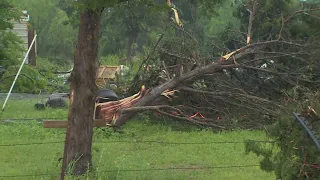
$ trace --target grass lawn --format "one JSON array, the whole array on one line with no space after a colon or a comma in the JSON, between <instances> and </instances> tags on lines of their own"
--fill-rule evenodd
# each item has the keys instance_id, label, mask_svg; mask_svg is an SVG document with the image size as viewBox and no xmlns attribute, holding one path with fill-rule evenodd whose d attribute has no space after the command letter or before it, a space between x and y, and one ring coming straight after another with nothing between
<instances>
[{"instance_id":1,"label":"grass lawn","mask_svg":"<svg viewBox=\"0 0 320 180\"><path fill-rule=\"evenodd\" d=\"M258 165L260 159L252 154L247 155L244 151L244 143L211 143L209 142L242 141L247 139L258 140L265 140L264 132L258 131L236 131L220 133L194 128L188 131L149 120L143 116L139 116L125 125L121 133L105 128L94 129L93 162L96 169L84 177L71 177L67 179L144 179L149 180L160 179L195 179L221 180L228 179L244 180L251 179L275 179L274 174L261 171L259 167L250 165ZM59 179L61 164L59 160L62 156L64 144L65 129L44 129L41 124L36 121L29 121L24 123L18 122L0 124L0 179ZM55 118L66 119L67 110L54 110L36 111L33 107L35 101L26 101L16 100L10 101L6 109L1 115L1 119L16 118ZM45 144L6 146L5 145L35 143L41 142ZM20 175L32 175L17 177L2 177L5 176L18 176ZM190 144L175 144L175 143L189 142ZM240 168L231 166L251 166ZM50 144L45 142L56 142ZM193 143L204 143L202 144L192 144Z\"/></svg>"}]
</instances>

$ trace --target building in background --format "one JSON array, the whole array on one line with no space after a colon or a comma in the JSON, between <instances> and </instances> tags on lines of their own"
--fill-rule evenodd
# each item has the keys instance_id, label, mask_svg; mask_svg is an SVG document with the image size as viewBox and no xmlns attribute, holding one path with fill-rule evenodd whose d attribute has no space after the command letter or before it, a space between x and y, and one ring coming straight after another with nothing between
<instances>
[{"instance_id":1,"label":"building in background","mask_svg":"<svg viewBox=\"0 0 320 180\"><path fill-rule=\"evenodd\" d=\"M24 48L25 50L23 58L24 58L29 47L35 35L35 32L33 28L31 27L30 22L30 17L27 10L24 10L23 12L23 16L21 17L20 22L15 21L14 23L13 21L13 29L12 31L17 34L17 36L21 38L23 41L23 43L21 44ZM37 44L36 41L30 52L27 58L26 63L27 64L34 65L35 67L36 63L36 57L37 55L36 50Z\"/></svg>"}]
</instances>

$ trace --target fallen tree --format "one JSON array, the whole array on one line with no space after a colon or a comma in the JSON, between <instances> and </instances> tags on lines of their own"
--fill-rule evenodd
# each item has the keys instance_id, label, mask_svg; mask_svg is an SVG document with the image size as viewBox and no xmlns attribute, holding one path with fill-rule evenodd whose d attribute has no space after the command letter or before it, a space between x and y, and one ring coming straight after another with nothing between
<instances>
[{"instance_id":1,"label":"fallen tree","mask_svg":"<svg viewBox=\"0 0 320 180\"><path fill-rule=\"evenodd\" d=\"M302 45L284 41L277 40L273 41L270 41L248 45L221 57L212 63L185 73L180 75L179 77L173 78L158 86L150 89L146 93L142 89L138 99L134 98L134 97L127 100L123 100L120 102L114 102L102 103L101 105L109 114L104 113L103 119L104 117L108 123L109 121L112 127L119 127L125 124L125 122L138 112L148 110L155 111L161 114L180 119L186 120L195 124L224 128L223 126L216 125L215 122L207 118L200 120L192 119L184 117L182 111L181 107L173 107L168 105L171 98L176 92L185 91L207 94L224 97L233 96L243 97L249 101L254 101L256 104L250 109L258 111L260 110L254 106L260 103L269 103L278 109L283 107L275 103L260 97L251 95L245 92L226 92L222 91L218 92L213 92L193 89L184 86L185 83L196 80L206 75L220 72L225 69L233 69L237 68L248 69L252 69L253 67L238 63L235 61L235 57L239 58L248 51L253 48L259 46L276 43L289 45L292 46L302 46ZM266 108L262 113L265 115L275 115L279 113ZM167 112L163 109L175 110L175 112L180 112L180 115L172 115L172 113ZM261 69L255 69L259 71ZM265 71L263 68L261 71ZM167 105L163 105L164 102Z\"/></svg>"},{"instance_id":2,"label":"fallen tree","mask_svg":"<svg viewBox=\"0 0 320 180\"><path fill-rule=\"evenodd\" d=\"M195 124L220 128L226 127L217 124L217 119L209 116L214 110L212 102L208 102L206 98L201 96L208 96L212 100L216 100L213 104L218 103L222 106L226 104L231 107L228 111L232 110L242 112L243 110L247 111L242 115L246 116L248 111L254 112L255 118L260 118L264 116L273 118L278 116L282 113L286 113L284 108L285 98L289 91L301 92L319 86L319 81L313 81L304 75L308 72L305 69L310 66L310 62L307 62L307 58L311 60L315 57L311 49L320 46L315 42L287 39L284 32L289 21L303 12L313 12L320 9L311 9L303 11L299 10L286 16L282 16L282 22L278 33L271 32L264 40L253 43L254 35L252 25L255 19L257 9L259 8L259 1L254 1L249 5L253 7L247 10L250 12L246 45L223 56L210 61L206 58L200 57L200 53L195 50L190 50L190 53L183 54L179 52L174 52L174 48L166 49L165 44L159 48L155 47L160 53L165 54L157 65L162 67L149 76L145 76L144 79L149 79L154 82L161 72L162 74L162 82L157 85L152 87L137 101L128 107L120 109L107 120L114 127L118 128L125 124L128 120L138 112L147 111L153 111L171 117L188 121ZM195 113L205 109L211 109L208 112L208 118L189 118ZM171 98L175 93L179 93L180 103L173 103ZM191 103L183 104L189 98L182 93L193 93ZM197 68L190 68L190 64L196 64ZM202 87L198 88L193 85L198 83ZM278 66L285 63L285 68ZM144 63L149 64L148 57ZM313 70L310 77L314 77ZM187 32L182 29L178 29L185 33ZM195 39L189 34L191 40ZM192 106L195 102L198 106ZM202 98L202 101L196 98ZM159 39L163 39L163 35ZM221 108L218 111L222 112ZM271 67L266 68L262 66ZM221 85L221 87L214 87Z\"/></svg>"}]
</instances>

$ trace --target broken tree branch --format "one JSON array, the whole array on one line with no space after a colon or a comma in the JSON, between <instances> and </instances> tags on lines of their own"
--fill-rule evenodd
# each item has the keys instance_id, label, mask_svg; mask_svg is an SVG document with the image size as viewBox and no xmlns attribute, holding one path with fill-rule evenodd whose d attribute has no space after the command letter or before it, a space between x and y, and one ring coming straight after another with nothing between
<instances>
[{"instance_id":1,"label":"broken tree branch","mask_svg":"<svg viewBox=\"0 0 320 180\"><path fill-rule=\"evenodd\" d=\"M171 77L169 73L168 69L164 61L162 61L163 69L164 67L164 72L168 79L171 79Z\"/></svg>"},{"instance_id":2,"label":"broken tree branch","mask_svg":"<svg viewBox=\"0 0 320 180\"><path fill-rule=\"evenodd\" d=\"M208 94L216 96L228 96L233 97L237 96L244 97L250 99L259 101L269 103L273 103L273 102L266 99L260 98L256 96L253 96L248 94L244 94L233 92L212 92L203 90L195 89L186 87L182 87L178 89L181 90L197 93ZM277 105L278 107L283 108L282 106L278 105Z\"/></svg>"},{"instance_id":3,"label":"broken tree branch","mask_svg":"<svg viewBox=\"0 0 320 180\"><path fill-rule=\"evenodd\" d=\"M233 64L232 65L233 61L230 61L220 60L215 63L202 67L186 73L179 77L180 78L175 78L168 81L154 88L147 94L142 98L135 104L131 107L136 107L145 106L149 105L153 100L161 96L162 93L167 90L172 89L178 86L182 81L193 79L207 73L211 72L215 72L225 68L232 68L238 66ZM119 127L123 125L134 113L129 112L131 113L126 112L128 113L121 113L120 117L115 121L113 121L112 125L116 127Z\"/></svg>"},{"instance_id":4,"label":"broken tree branch","mask_svg":"<svg viewBox=\"0 0 320 180\"><path fill-rule=\"evenodd\" d=\"M249 44L222 57L221 57L212 63L202 67L199 67L191 71L184 73L180 77L174 78L158 86L151 89L148 94L143 97L136 103L131 107L136 107L147 106L151 104L154 100L162 96L162 93L167 90L172 90L179 87L183 82L195 79L200 77L206 74L215 73L219 72L224 69L235 68L241 67L241 64L235 64L234 59L229 59L230 57L239 54L240 58L241 57L240 53L247 49L254 48L252 47L258 46L275 43L285 44L289 45L298 46L304 46L302 45L291 42L275 40L263 42ZM112 121L111 125L117 128L125 124L127 120L133 116L137 112L122 112L117 120Z\"/></svg>"},{"instance_id":5,"label":"broken tree branch","mask_svg":"<svg viewBox=\"0 0 320 180\"><path fill-rule=\"evenodd\" d=\"M222 129L226 129L226 127L218 125L213 123L208 123L204 121L206 120L202 121L197 121L190 118L176 116L166 112L162 111L158 112L160 113L167 116L178 119L183 120L185 120L197 125L202 125L214 127Z\"/></svg>"},{"instance_id":6,"label":"broken tree branch","mask_svg":"<svg viewBox=\"0 0 320 180\"><path fill-rule=\"evenodd\" d=\"M211 119L207 119L197 120L186 117L185 117L183 112L178 108L172 106L166 105L160 105L158 106L145 106L137 107L125 108L118 111L122 113L129 112L133 112L150 111L154 111L161 114L177 119L184 120L193 123L193 124L202 125L220 128L221 129L226 129L225 127L218 125L215 124L209 121L213 121ZM174 111L179 113L181 116L174 115L169 113L162 110L160 109L170 109ZM211 123L208 123L209 122Z\"/></svg>"},{"instance_id":7,"label":"broken tree branch","mask_svg":"<svg viewBox=\"0 0 320 180\"><path fill-rule=\"evenodd\" d=\"M255 0L253 1L252 10L248 9L246 10L248 10L250 14L249 19L248 29L247 38L247 44L251 44L252 40L252 30L253 22L255 18L255 17L258 7L257 8L258 4L257 0Z\"/></svg>"}]
</instances>

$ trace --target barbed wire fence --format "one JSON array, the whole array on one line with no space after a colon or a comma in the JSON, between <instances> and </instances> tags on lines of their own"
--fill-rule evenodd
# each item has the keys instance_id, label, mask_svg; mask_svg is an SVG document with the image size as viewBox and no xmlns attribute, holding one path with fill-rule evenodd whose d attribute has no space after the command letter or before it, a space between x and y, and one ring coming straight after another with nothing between
<instances>
[{"instance_id":1,"label":"barbed wire fence","mask_svg":"<svg viewBox=\"0 0 320 180\"><path fill-rule=\"evenodd\" d=\"M137 172L156 171L163 171L182 170L194 170L213 169L225 169L244 168L248 168L257 167L260 165L231 165L229 166L216 166L198 167L179 167L161 168L157 168L139 169L124 169L108 170L99 171L102 172L106 173L111 172ZM29 174L15 175L1 176L0 174L0 178L7 178L26 177L30 177L49 176L58 176L60 172L58 172L54 174L43 173L45 174ZM100 166L96 166L97 168Z\"/></svg>"},{"instance_id":2,"label":"barbed wire fence","mask_svg":"<svg viewBox=\"0 0 320 180\"><path fill-rule=\"evenodd\" d=\"M243 144L246 142L244 141L221 141L203 142L179 142L161 141L155 141L151 140L139 141L119 140L117 141L93 141L93 143L100 143L104 144L115 143L153 143L161 144L180 145L198 145L217 144ZM38 145L53 144L66 143L63 141L54 141L50 142L36 142L26 143L8 144L0 144L0 147L20 146L33 145ZM274 143L274 141L256 140L251 140L247 142L260 143Z\"/></svg>"},{"instance_id":3,"label":"barbed wire fence","mask_svg":"<svg viewBox=\"0 0 320 180\"><path fill-rule=\"evenodd\" d=\"M158 168L135 169L123 169L109 170L105 170L99 171L104 173L113 172L136 172L157 171L161 171L184 170L194 170L217 169L226 169L245 168L249 168L258 167L258 164L252 164L248 165L235 165L215 166L193 167L180 167ZM247 141L221 141L199 142L182 142L162 141L158 141L150 140L140 141L120 140L115 141L93 141L93 143L106 144L118 143L122 143L133 144L131 143L140 144L149 144L153 143L157 144L180 145L199 145L222 144L243 144ZM47 142L38 142L22 143L0 144L0 147L4 147L25 146L39 145L58 144L64 144L64 141L49 141ZM59 176L60 171L53 174L48 173L32 174L9 175L0 175L0 178L11 178L28 177L55 176ZM249 140L250 142L257 143L274 143L274 141L258 140ZM102 166L95 166L96 169Z\"/></svg>"},{"instance_id":4,"label":"barbed wire fence","mask_svg":"<svg viewBox=\"0 0 320 180\"><path fill-rule=\"evenodd\" d=\"M228 165L207 166L193 167L170 167L158 168L156 167L152 168L130 169L105 169L104 171L102 166L96 165L94 167L99 169L99 173L124 172L141 172L164 171L187 170L197 170L220 169L227 169L246 168L250 168L259 167L259 164L249 164L239 165L232 164ZM215 144L220 146L221 145L233 144L239 146L237 145L242 145L247 141L221 141L199 142L181 142L153 140L114 140L110 141L93 141L93 144L112 144L116 143L133 144L150 144L173 145L207 145L211 145ZM8 123L23 123L35 121L41 123L46 120L60 120L68 118L50 117L22 118L12 118L2 117L0 120L0 125ZM0 144L0 148L7 148L21 146L38 146L59 144L64 145L65 141L33 141L35 142L17 143L6 143ZM0 179L17 178L27 178L29 179L35 177L56 177L60 176L60 171L50 173L45 173L23 174L13 174L8 175L0 173ZM45 99L47 95L40 96L36 95L31 96L23 94L17 94L12 98L16 100L31 99L39 99L37 100ZM274 143L273 141L257 140L251 140L251 142L258 143Z\"/></svg>"}]
</instances>

